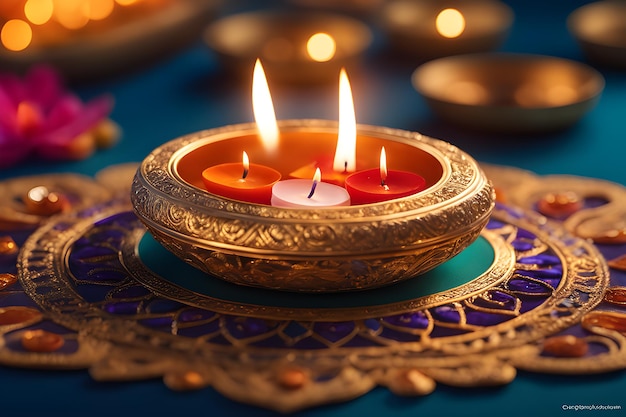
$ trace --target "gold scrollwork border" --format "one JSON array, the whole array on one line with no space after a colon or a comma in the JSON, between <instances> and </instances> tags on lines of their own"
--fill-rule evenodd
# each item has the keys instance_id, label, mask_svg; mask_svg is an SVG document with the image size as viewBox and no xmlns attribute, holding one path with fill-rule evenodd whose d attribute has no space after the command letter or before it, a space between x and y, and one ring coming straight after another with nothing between
<instances>
[{"instance_id":1,"label":"gold scrollwork border","mask_svg":"<svg viewBox=\"0 0 626 417\"><path fill-rule=\"evenodd\" d=\"M567 361L540 356L541 340L580 322L581 318L598 305L609 282L608 268L600 253L589 241L571 236L564 228L536 214L512 209L497 209L492 217L506 225L499 231L490 230L483 233L495 248L504 243L505 248L496 249L496 262L484 277L484 292L511 274L510 244L503 236L519 226L533 233L562 260L564 268L561 283L541 305L502 323L462 334L437 338L425 337L419 340L376 347L347 347L332 343L326 349L311 350L254 347L243 343L232 346L200 344L195 340L150 330L127 317L112 316L82 299L69 283L66 263L69 247L100 220L130 208L116 205L87 217L69 216L57 218L36 231L22 248L18 265L19 279L25 290L51 320L74 330L97 347L90 363L83 355L81 364L89 367L91 375L98 380L127 380L163 376L165 383L178 390L190 371L199 382L195 387L210 385L223 394L236 400L285 412L335 401L344 401L366 393L377 385L384 385L396 394L428 394L438 382L461 387L510 383L515 377L517 367L541 372L586 371L600 372L622 366L624 361L609 361L617 355L623 359L624 343L614 333L609 357L599 361L595 367L575 366L567 369ZM411 302L382 306L379 314L423 311L442 303L449 304L481 294L481 287L458 289ZM131 277L157 294L169 288L156 282L154 289L143 281L145 270L133 252L144 229L139 226L124 242L119 254ZM265 316L254 309L260 306L243 306L241 310L225 304L215 307L223 315ZM334 316L317 316L318 320L347 319L353 311L339 309ZM363 324L362 316L353 317L357 331ZM37 366L45 366L48 359L38 355ZM293 320L316 318L294 315ZM193 306L193 299L181 299L186 302ZM299 380L307 381L302 386L296 385ZM527 364L521 358L534 361Z\"/></svg>"}]
</instances>

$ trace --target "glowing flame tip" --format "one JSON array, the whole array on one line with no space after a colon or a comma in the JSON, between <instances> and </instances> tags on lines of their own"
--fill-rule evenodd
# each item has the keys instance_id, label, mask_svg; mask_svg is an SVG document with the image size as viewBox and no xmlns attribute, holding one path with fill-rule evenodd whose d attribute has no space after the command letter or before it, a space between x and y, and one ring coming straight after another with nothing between
<instances>
[{"instance_id":1,"label":"glowing flame tip","mask_svg":"<svg viewBox=\"0 0 626 417\"><path fill-rule=\"evenodd\" d=\"M278 127L268 83L261 63L259 59L257 59L254 67L252 89L253 111L259 134L268 153L274 153L277 147L279 135Z\"/></svg>"},{"instance_id":2,"label":"glowing flame tip","mask_svg":"<svg viewBox=\"0 0 626 417\"><path fill-rule=\"evenodd\" d=\"M321 171L319 167L317 167L315 172L314 175L312 184L310 192L307 197L308 199L312 198L315 192L317 185L321 180Z\"/></svg>"},{"instance_id":3,"label":"glowing flame tip","mask_svg":"<svg viewBox=\"0 0 626 417\"><path fill-rule=\"evenodd\" d=\"M242 179L244 179L248 176L250 163L248 155L246 151L243 151L242 156L242 160L243 170Z\"/></svg>"},{"instance_id":4,"label":"glowing flame tip","mask_svg":"<svg viewBox=\"0 0 626 417\"><path fill-rule=\"evenodd\" d=\"M333 165L333 170L337 172L354 172L356 169L356 122L354 106L351 88L347 74L343 67L340 72L339 101L339 117L338 140Z\"/></svg>"}]
</instances>

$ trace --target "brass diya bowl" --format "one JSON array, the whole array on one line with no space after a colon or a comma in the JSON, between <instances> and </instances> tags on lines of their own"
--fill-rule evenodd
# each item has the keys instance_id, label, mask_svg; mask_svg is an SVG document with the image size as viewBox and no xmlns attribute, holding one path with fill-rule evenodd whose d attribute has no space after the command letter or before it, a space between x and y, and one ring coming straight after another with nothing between
<instances>
[{"instance_id":1,"label":"brass diya bowl","mask_svg":"<svg viewBox=\"0 0 626 417\"><path fill-rule=\"evenodd\" d=\"M392 47L404 55L424 60L465 53L487 52L496 49L506 38L514 19L514 14L510 7L502 2L494 0L476 0L472 1L460 0L392 0L382 9L381 20L382 27L387 36ZM447 9L455 9L463 19L443 15L438 28L437 21L440 14Z\"/></svg>"},{"instance_id":2,"label":"brass diya bowl","mask_svg":"<svg viewBox=\"0 0 626 417\"><path fill-rule=\"evenodd\" d=\"M369 289L412 278L435 267L459 253L477 238L490 216L494 199L491 185L474 159L451 144L413 132L362 125L358 125L357 168L377 166L380 147L384 144L393 169L417 172L426 179L427 189L410 196L374 204L323 208L281 208L232 200L205 191L201 179L201 171L208 166L241 158L241 149L245 148L255 162L275 168L285 174L311 162L313 155L334 154L338 126L335 122L319 120L292 120L279 122L281 137L278 151L270 156L263 152L255 124L241 124L208 130L181 137L162 145L144 159L134 178L131 197L135 212L157 241L184 261L207 273L236 284L280 290L310 292L325 292Z\"/></svg>"},{"instance_id":3,"label":"brass diya bowl","mask_svg":"<svg viewBox=\"0 0 626 417\"><path fill-rule=\"evenodd\" d=\"M412 82L416 90L423 96L433 112L446 121L477 130L511 134L544 132L562 129L576 122L597 103L604 87L604 77L594 69L582 63L554 57L535 55L498 53L494 54L469 54L438 59L422 65L413 73Z\"/></svg>"},{"instance_id":4,"label":"brass diya bowl","mask_svg":"<svg viewBox=\"0 0 626 417\"><path fill-rule=\"evenodd\" d=\"M589 60L604 65L626 70L626 4L622 1L601 1L580 7L570 14L567 22L569 30L577 40L583 52Z\"/></svg>"},{"instance_id":5,"label":"brass diya bowl","mask_svg":"<svg viewBox=\"0 0 626 417\"><path fill-rule=\"evenodd\" d=\"M122 73L131 69L162 58L194 41L214 15L219 4L218 0L174 0L155 2L139 2L128 7L117 6L107 19L91 21L79 29L65 29L56 22L52 22L36 27L34 31L32 44L24 50L16 52L6 50L0 44L0 67L19 72L26 72L32 66L43 62L52 65L68 78L82 80Z\"/></svg>"},{"instance_id":6,"label":"brass diya bowl","mask_svg":"<svg viewBox=\"0 0 626 417\"><path fill-rule=\"evenodd\" d=\"M367 25L356 19L333 13L309 11L305 12L287 11L263 11L237 14L226 17L215 22L206 29L204 36L205 43L218 54L227 70L249 78L251 69L257 57L262 60L266 73L272 74L272 81L290 84L311 84L327 82L335 82L342 67L350 68L357 65L362 55L372 42L373 34ZM309 44L309 40L316 34L327 35L317 38L317 43Z\"/></svg>"}]
</instances>

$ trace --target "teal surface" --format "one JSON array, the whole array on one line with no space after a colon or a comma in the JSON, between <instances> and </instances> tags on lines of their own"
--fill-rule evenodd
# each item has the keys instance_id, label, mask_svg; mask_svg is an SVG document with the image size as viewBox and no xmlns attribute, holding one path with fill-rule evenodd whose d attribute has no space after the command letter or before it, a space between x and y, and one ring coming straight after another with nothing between
<instances>
[{"instance_id":1,"label":"teal surface","mask_svg":"<svg viewBox=\"0 0 626 417\"><path fill-rule=\"evenodd\" d=\"M481 237L458 255L434 269L415 278L391 286L365 291L354 291L349 293L313 294L273 291L236 285L206 274L181 260L158 243L150 234L146 233L140 243L138 249L141 260L149 269L171 283L203 295L227 301L249 304L296 308L339 308L381 305L409 300L455 288L473 280L486 271L494 261L494 251L488 241Z\"/></svg>"}]
</instances>

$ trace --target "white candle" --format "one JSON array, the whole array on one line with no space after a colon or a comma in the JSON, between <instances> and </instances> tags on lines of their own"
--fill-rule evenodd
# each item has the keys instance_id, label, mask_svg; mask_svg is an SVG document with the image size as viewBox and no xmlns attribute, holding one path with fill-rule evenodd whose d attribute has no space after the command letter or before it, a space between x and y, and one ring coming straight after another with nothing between
<instances>
[{"instance_id":1,"label":"white candle","mask_svg":"<svg viewBox=\"0 0 626 417\"><path fill-rule=\"evenodd\" d=\"M350 197L347 191L342 187L332 184L320 181L321 175L318 169L313 180L299 179L291 179L277 182L272 188L271 205L280 207L303 208L321 207L350 206Z\"/></svg>"}]
</instances>

